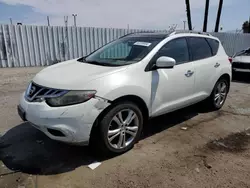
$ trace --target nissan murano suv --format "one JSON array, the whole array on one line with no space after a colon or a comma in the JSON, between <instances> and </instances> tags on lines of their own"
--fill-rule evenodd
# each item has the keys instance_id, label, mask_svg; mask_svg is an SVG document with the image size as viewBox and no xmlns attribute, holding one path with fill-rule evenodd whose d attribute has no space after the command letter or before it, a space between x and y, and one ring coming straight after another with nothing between
<instances>
[{"instance_id":1,"label":"nissan murano suv","mask_svg":"<svg viewBox=\"0 0 250 188\"><path fill-rule=\"evenodd\" d=\"M37 74L29 84L26 91L21 96L18 111L21 118L43 132L52 139L73 144L90 145L106 154L118 154L128 151L140 137L144 123L150 118L174 111L205 100L210 108L217 110L223 106L229 90L231 78L231 64L219 40L211 35L202 33L180 32L172 33L136 33L127 35L109 43L93 52L88 56L56 64L45 68Z\"/></svg>"}]
</instances>

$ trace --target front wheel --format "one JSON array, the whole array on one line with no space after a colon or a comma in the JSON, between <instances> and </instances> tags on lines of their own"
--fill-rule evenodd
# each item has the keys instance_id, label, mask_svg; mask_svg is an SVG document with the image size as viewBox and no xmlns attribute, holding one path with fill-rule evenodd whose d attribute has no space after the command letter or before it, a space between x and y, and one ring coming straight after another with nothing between
<instances>
[{"instance_id":1,"label":"front wheel","mask_svg":"<svg viewBox=\"0 0 250 188\"><path fill-rule=\"evenodd\" d=\"M135 103L129 102L120 102L112 107L104 116L101 120L98 126L99 139L97 140L97 144L102 151L104 155L120 154L125 152L131 149L139 138L142 131L143 123L143 116L141 111Z\"/></svg>"}]
</instances>

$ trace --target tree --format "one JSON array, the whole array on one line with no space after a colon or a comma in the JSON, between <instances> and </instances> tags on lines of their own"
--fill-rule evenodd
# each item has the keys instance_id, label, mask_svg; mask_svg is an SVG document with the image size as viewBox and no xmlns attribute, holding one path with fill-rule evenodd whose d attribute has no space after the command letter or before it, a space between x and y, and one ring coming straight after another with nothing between
<instances>
[{"instance_id":1,"label":"tree","mask_svg":"<svg viewBox=\"0 0 250 188\"><path fill-rule=\"evenodd\" d=\"M207 30L207 23L208 19L209 5L209 0L206 0L205 8L204 19L203 28L203 32L206 32Z\"/></svg>"},{"instance_id":2,"label":"tree","mask_svg":"<svg viewBox=\"0 0 250 188\"><path fill-rule=\"evenodd\" d=\"M189 0L185 0L186 6L187 17L189 30L192 30L191 14L190 8L190 4Z\"/></svg>"},{"instance_id":3,"label":"tree","mask_svg":"<svg viewBox=\"0 0 250 188\"><path fill-rule=\"evenodd\" d=\"M219 5L218 9L216 22L215 27L215 32L218 32L219 28L221 13L223 4L223 0L221 0L219 1Z\"/></svg>"},{"instance_id":4,"label":"tree","mask_svg":"<svg viewBox=\"0 0 250 188\"><path fill-rule=\"evenodd\" d=\"M250 27L249 22L250 21L245 21L242 26L243 33L250 33L250 32L249 29L250 31L249 25Z\"/></svg>"}]
</instances>

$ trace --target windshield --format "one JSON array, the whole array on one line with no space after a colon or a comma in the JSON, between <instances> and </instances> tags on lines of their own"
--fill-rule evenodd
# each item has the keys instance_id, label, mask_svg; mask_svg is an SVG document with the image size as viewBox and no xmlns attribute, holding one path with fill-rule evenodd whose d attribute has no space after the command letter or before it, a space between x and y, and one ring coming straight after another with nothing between
<instances>
[{"instance_id":1,"label":"windshield","mask_svg":"<svg viewBox=\"0 0 250 188\"><path fill-rule=\"evenodd\" d=\"M250 48L246 50L242 50L242 51L235 54L234 57L239 56L250 56Z\"/></svg>"},{"instance_id":2,"label":"windshield","mask_svg":"<svg viewBox=\"0 0 250 188\"><path fill-rule=\"evenodd\" d=\"M122 38L121 38L114 41L102 47L88 56L84 58L79 59L78 61L83 61L81 62L87 63L106 66L120 66L135 63L141 60L162 40L162 38L146 37L139 37L127 36Z\"/></svg>"}]
</instances>

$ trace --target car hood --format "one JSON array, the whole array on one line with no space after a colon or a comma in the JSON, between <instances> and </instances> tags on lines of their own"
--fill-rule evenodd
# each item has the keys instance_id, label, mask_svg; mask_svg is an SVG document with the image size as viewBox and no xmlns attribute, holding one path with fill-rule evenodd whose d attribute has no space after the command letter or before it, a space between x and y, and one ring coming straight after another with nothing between
<instances>
[{"instance_id":1,"label":"car hood","mask_svg":"<svg viewBox=\"0 0 250 188\"><path fill-rule=\"evenodd\" d=\"M116 72L125 70L127 66L112 67L95 65L81 62L78 62L77 59L73 59L75 60L71 60L56 64L43 69L43 70L36 74L33 80L36 84L47 87L59 89L80 90L84 87L84 84L88 82L105 76Z\"/></svg>"},{"instance_id":2,"label":"car hood","mask_svg":"<svg viewBox=\"0 0 250 188\"><path fill-rule=\"evenodd\" d=\"M233 62L239 62L246 63L250 63L250 56L237 56L233 58Z\"/></svg>"}]
</instances>

